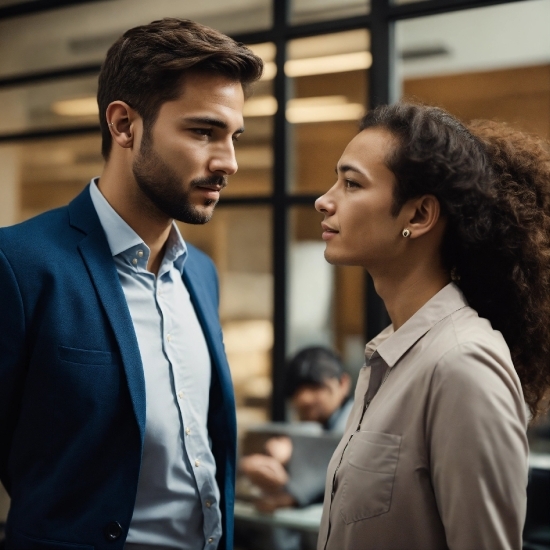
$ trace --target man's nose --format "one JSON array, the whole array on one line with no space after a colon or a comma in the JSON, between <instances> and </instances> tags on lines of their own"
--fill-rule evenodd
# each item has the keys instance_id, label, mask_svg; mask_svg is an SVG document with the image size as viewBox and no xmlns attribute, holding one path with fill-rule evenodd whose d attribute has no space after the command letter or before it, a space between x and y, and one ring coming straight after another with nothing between
<instances>
[{"instance_id":1,"label":"man's nose","mask_svg":"<svg viewBox=\"0 0 550 550\"><path fill-rule=\"evenodd\" d=\"M238 170L238 166L235 154L236 153L232 142L231 144L220 149L212 159L210 165L210 170L215 173L222 173L228 176L235 174Z\"/></svg>"}]
</instances>

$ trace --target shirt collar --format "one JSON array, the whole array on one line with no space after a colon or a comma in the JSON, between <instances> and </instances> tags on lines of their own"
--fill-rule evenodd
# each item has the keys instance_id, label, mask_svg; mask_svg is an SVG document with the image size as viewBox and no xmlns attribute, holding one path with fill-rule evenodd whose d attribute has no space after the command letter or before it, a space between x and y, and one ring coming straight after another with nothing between
<instances>
[{"instance_id":1,"label":"shirt collar","mask_svg":"<svg viewBox=\"0 0 550 550\"><path fill-rule=\"evenodd\" d=\"M99 178L93 178L90 184L90 195L101 224L104 230L113 257L129 250L139 245L146 246L141 238L120 216L112 207L100 191L97 185ZM168 239L164 259L163 261L173 262L174 266L182 273L185 260L187 256L187 247L176 224L173 223Z\"/></svg>"},{"instance_id":2,"label":"shirt collar","mask_svg":"<svg viewBox=\"0 0 550 550\"><path fill-rule=\"evenodd\" d=\"M164 260L165 261L173 262L174 266L183 274L183 269L187 256L187 247L176 224L173 223L168 239Z\"/></svg>"},{"instance_id":3,"label":"shirt collar","mask_svg":"<svg viewBox=\"0 0 550 550\"><path fill-rule=\"evenodd\" d=\"M433 327L446 317L468 305L463 293L454 283L449 283L434 296L395 332L391 325L366 345L365 353L368 365L376 356L380 356L389 367L393 367L404 354Z\"/></svg>"}]
</instances>

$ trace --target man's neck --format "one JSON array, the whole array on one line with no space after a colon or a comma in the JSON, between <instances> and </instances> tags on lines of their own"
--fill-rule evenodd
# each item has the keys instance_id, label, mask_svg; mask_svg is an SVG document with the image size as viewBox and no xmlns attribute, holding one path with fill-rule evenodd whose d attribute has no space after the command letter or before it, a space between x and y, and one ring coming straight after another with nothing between
<instances>
[{"instance_id":1,"label":"man's neck","mask_svg":"<svg viewBox=\"0 0 550 550\"><path fill-rule=\"evenodd\" d=\"M164 216L151 204L148 209L143 206L149 201L142 194L131 175L124 174L107 164L98 182L98 188L110 205L117 213L141 238L151 251L147 268L152 273L157 274L161 264L172 225L173 220Z\"/></svg>"}]
</instances>

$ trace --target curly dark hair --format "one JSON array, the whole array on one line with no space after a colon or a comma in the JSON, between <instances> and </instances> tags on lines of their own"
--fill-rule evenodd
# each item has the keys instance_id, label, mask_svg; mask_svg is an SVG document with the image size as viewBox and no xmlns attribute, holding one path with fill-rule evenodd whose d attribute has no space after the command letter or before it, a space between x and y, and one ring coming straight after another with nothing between
<instances>
[{"instance_id":1,"label":"curly dark hair","mask_svg":"<svg viewBox=\"0 0 550 550\"><path fill-rule=\"evenodd\" d=\"M546 393L550 385L550 151L545 140L515 130L504 124L487 121L475 121L466 126L441 108L407 103L399 103L391 106L381 106L368 113L361 121L361 130L373 127L385 127L396 139L397 145L388 155L386 163L397 179L392 212L395 216L407 200L426 194L433 194L440 203L442 214L447 220L442 250L444 264L472 307L502 333L510 349L515 368L521 381L526 401L534 418L543 411Z\"/></svg>"},{"instance_id":2,"label":"curly dark hair","mask_svg":"<svg viewBox=\"0 0 550 550\"><path fill-rule=\"evenodd\" d=\"M190 20L171 18L166 18L127 30L109 49L99 75L97 100L99 107L103 157L108 160L112 141L106 118L106 110L109 104L116 100L124 101L137 111L143 120L146 131L154 124L161 104L178 98L183 75L190 70L220 74L242 84L246 95L249 91L250 85L261 77L263 66L262 60L243 44L213 29Z\"/></svg>"}]
</instances>

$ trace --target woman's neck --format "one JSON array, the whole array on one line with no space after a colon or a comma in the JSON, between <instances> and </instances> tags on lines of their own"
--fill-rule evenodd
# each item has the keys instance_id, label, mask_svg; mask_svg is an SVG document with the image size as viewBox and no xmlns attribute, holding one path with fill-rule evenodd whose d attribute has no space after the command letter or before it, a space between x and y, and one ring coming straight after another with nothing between
<instances>
[{"instance_id":1,"label":"woman's neck","mask_svg":"<svg viewBox=\"0 0 550 550\"><path fill-rule=\"evenodd\" d=\"M430 265L428 269L416 268L411 270L404 276L395 276L391 275L383 276L373 276L373 280L376 291L384 302L394 329L397 330L424 305L451 281L449 275L444 269L435 269Z\"/></svg>"}]
</instances>

